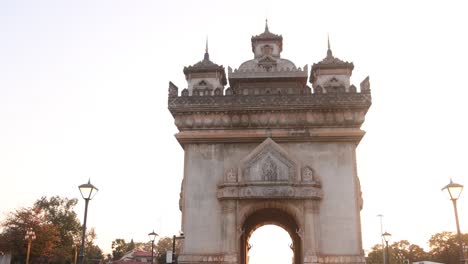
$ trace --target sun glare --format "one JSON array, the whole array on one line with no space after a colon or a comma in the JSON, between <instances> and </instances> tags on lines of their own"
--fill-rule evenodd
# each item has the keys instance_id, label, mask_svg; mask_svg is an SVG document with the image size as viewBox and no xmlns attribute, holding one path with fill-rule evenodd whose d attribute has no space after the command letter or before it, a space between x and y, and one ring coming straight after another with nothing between
<instances>
[{"instance_id":1,"label":"sun glare","mask_svg":"<svg viewBox=\"0 0 468 264\"><path fill-rule=\"evenodd\" d=\"M293 251L291 250L292 240L289 234L281 227L274 225L265 225L255 230L248 242L251 247L248 254L249 264L262 264L266 263L273 264L288 264L293 263Z\"/></svg>"}]
</instances>

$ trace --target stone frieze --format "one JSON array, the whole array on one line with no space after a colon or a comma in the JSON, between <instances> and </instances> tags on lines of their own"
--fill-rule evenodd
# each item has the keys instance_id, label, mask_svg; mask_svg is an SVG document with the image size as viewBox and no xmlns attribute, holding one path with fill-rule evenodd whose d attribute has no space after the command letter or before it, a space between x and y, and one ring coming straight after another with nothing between
<instances>
[{"instance_id":1,"label":"stone frieze","mask_svg":"<svg viewBox=\"0 0 468 264\"><path fill-rule=\"evenodd\" d=\"M323 193L321 189L310 185L292 185L288 184L280 185L276 184L276 185L224 185L219 186L217 196L219 200L234 199L238 200L249 199L276 199L280 198L285 199L315 199L319 200L323 198Z\"/></svg>"}]
</instances>

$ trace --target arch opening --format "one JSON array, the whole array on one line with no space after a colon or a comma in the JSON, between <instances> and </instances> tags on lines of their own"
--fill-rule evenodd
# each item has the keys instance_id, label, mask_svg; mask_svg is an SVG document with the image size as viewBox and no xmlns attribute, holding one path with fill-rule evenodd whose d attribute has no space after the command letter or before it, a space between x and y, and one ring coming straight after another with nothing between
<instances>
[{"instance_id":1,"label":"arch opening","mask_svg":"<svg viewBox=\"0 0 468 264\"><path fill-rule=\"evenodd\" d=\"M285 229L276 225L268 224L260 227L255 230L247 241L249 250L247 256L248 264L262 264L266 263L273 264L288 264L293 263L293 259L294 255L292 238Z\"/></svg>"},{"instance_id":2,"label":"arch opening","mask_svg":"<svg viewBox=\"0 0 468 264\"><path fill-rule=\"evenodd\" d=\"M258 229L264 226L276 226L277 229L286 231L286 238L289 234L289 239L284 240L289 244L283 245L287 251L288 250L293 253L291 259L291 254L284 264L290 263L295 264L300 264L301 262L302 243L298 233L299 228L297 223L292 216L282 210L270 208L266 208L257 211L248 216L244 222L243 227L244 232L240 240L241 257L240 255L241 264L252 264L269 263L262 260L252 263L249 259L249 252L252 248L249 243L253 233ZM283 238L281 241L271 241L277 243L282 243ZM273 251L269 250L270 253L277 254ZM271 239L277 239L276 235L275 237L271 237ZM261 246L257 244L256 246L260 248Z\"/></svg>"}]
</instances>

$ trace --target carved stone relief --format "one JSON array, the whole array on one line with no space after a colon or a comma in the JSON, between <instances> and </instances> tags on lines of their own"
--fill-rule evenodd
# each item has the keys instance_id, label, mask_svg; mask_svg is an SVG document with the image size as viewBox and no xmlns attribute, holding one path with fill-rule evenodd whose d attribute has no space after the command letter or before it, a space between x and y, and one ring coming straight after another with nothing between
<instances>
[{"instance_id":1,"label":"carved stone relief","mask_svg":"<svg viewBox=\"0 0 468 264\"><path fill-rule=\"evenodd\" d=\"M226 173L226 181L229 183L237 182L237 170L233 168L229 169Z\"/></svg>"},{"instance_id":2,"label":"carved stone relief","mask_svg":"<svg viewBox=\"0 0 468 264\"><path fill-rule=\"evenodd\" d=\"M302 173L302 181L305 182L310 182L314 181L314 173L313 169L308 166L304 167L303 166Z\"/></svg>"},{"instance_id":3,"label":"carved stone relief","mask_svg":"<svg viewBox=\"0 0 468 264\"><path fill-rule=\"evenodd\" d=\"M292 182L297 180L296 171L296 164L282 148L272 140L268 138L248 155L242 162L241 172L242 170L242 182Z\"/></svg>"}]
</instances>

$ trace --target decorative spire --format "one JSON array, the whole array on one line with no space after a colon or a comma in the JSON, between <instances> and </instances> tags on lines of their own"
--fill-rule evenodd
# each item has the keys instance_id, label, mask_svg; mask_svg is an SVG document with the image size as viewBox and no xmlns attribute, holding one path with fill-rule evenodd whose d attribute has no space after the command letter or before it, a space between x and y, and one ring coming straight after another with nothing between
<instances>
[{"instance_id":1,"label":"decorative spire","mask_svg":"<svg viewBox=\"0 0 468 264\"><path fill-rule=\"evenodd\" d=\"M268 20L266 17L265 22L265 32L269 32L268 24Z\"/></svg>"},{"instance_id":2,"label":"decorative spire","mask_svg":"<svg viewBox=\"0 0 468 264\"><path fill-rule=\"evenodd\" d=\"M329 34L327 36L328 44L327 57L331 57L329 58L333 57L330 45L330 41Z\"/></svg>"},{"instance_id":3,"label":"decorative spire","mask_svg":"<svg viewBox=\"0 0 468 264\"><path fill-rule=\"evenodd\" d=\"M208 35L206 38L206 44L205 51L204 60L210 61L209 60L208 45Z\"/></svg>"}]
</instances>

